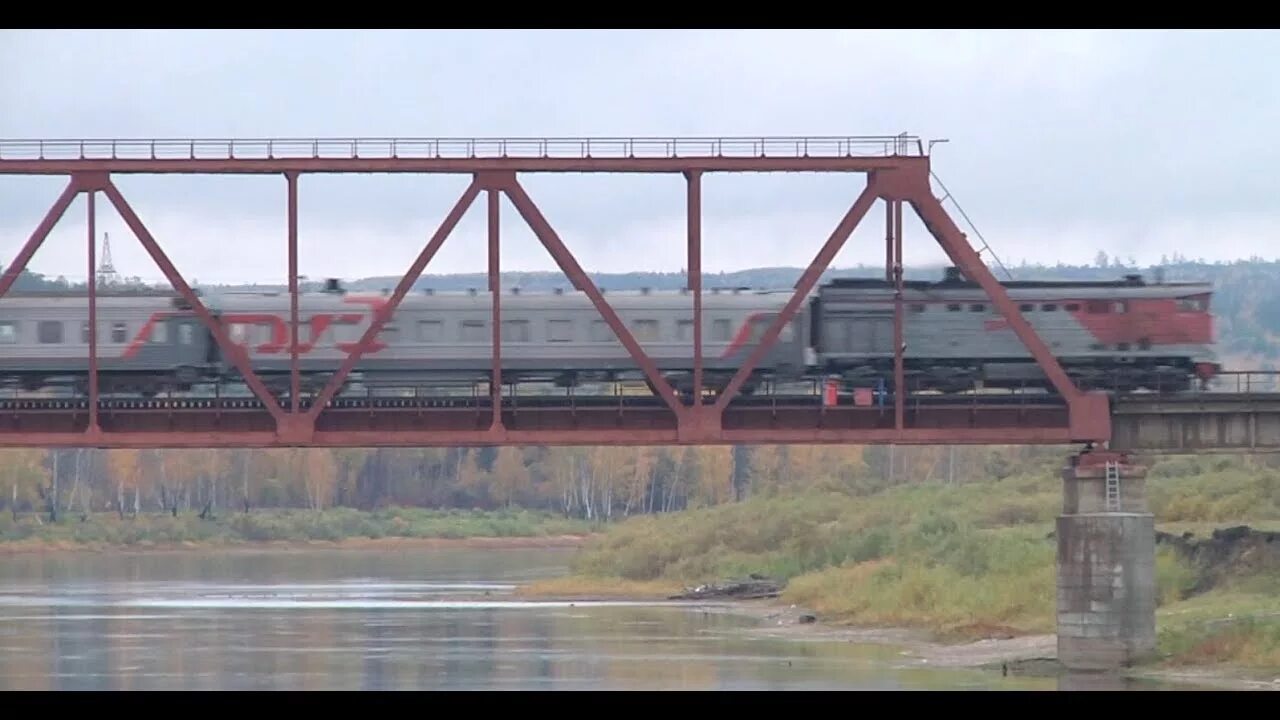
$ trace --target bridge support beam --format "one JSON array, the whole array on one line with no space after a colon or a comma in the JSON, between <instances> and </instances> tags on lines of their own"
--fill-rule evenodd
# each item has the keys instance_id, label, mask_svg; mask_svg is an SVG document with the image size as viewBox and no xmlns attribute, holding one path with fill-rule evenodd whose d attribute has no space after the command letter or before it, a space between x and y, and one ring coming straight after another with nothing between
<instances>
[{"instance_id":1,"label":"bridge support beam","mask_svg":"<svg viewBox=\"0 0 1280 720\"><path fill-rule=\"evenodd\" d=\"M1063 472L1064 506L1057 522L1057 632L1059 661L1071 671L1108 671L1131 665L1154 653L1156 596L1154 519L1147 506L1145 487L1146 467L1131 462L1125 454L1106 451L1089 451L1073 457Z\"/></svg>"}]
</instances>

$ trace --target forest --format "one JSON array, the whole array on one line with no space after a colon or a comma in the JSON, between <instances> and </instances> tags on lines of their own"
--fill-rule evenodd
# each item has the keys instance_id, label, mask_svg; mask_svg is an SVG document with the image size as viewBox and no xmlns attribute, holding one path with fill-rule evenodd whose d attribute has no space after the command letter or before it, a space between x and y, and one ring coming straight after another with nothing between
<instances>
[{"instance_id":1,"label":"forest","mask_svg":"<svg viewBox=\"0 0 1280 720\"><path fill-rule=\"evenodd\" d=\"M600 524L632 516L707 507L755 496L771 496L785 489L867 492L906 480L962 483L1006 475L1030 462L1060 462L1066 449L1003 447L710 446L684 448L672 447L349 449L125 450L78 449L0 451L0 482L11 491L0 502L14 516L34 513L50 520L110 511L120 515L249 512L256 508L297 508L317 510L340 507L369 511L390 507L492 510L525 508Z\"/></svg>"}]
</instances>

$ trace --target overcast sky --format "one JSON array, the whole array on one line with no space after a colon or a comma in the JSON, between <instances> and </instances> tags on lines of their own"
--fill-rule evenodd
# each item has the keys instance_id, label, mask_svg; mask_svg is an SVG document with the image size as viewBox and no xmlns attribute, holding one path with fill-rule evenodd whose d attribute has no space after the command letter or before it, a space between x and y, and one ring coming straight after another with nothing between
<instances>
[{"instance_id":1,"label":"overcast sky","mask_svg":"<svg viewBox=\"0 0 1280 720\"><path fill-rule=\"evenodd\" d=\"M934 148L933 167L1003 261L1089 262L1099 250L1149 263L1174 252L1208 259L1280 256L1276 127L1280 122L1280 46L1273 32L866 32L844 31L624 32L208 31L24 32L0 30L0 137L12 138L88 137L873 135L906 132L951 141ZM116 183L189 280L282 282L285 277L285 182L279 177L123 176ZM464 177L303 176L300 203L301 272L312 277L401 274L467 183ZM684 187L679 176L537 176L525 176L525 187L585 267L594 271L677 270L684 266ZM862 175L711 176L704 183L705 270L807 264L865 182ZM63 187L57 178L0 177L0 263L8 263ZM84 201L74 205L31 265L35 271L84 278ZM484 270L483 203L479 201L428 272ZM98 229L110 233L117 270L155 280L160 272L100 196ZM555 269L550 258L504 200L504 270ZM883 214L877 207L836 261L839 266L882 260ZM937 245L913 222L907 224L907 261L940 261Z\"/></svg>"}]
</instances>

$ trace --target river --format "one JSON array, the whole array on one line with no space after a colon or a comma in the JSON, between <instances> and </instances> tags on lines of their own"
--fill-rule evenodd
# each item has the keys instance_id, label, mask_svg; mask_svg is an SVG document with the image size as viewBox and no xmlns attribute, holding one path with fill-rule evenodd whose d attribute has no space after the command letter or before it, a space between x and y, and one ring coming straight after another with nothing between
<instances>
[{"instance_id":1,"label":"river","mask_svg":"<svg viewBox=\"0 0 1280 720\"><path fill-rule=\"evenodd\" d=\"M923 667L893 648L807 639L754 637L747 631L761 620L679 606L618 603L527 602L509 596L518 583L565 573L571 549L422 549L401 550L223 551L35 554L0 557L0 689L47 690L297 689L628 690L667 689L689 690L962 689L1053 690L1060 681L1051 678L1003 677L1000 673Z\"/></svg>"}]
</instances>

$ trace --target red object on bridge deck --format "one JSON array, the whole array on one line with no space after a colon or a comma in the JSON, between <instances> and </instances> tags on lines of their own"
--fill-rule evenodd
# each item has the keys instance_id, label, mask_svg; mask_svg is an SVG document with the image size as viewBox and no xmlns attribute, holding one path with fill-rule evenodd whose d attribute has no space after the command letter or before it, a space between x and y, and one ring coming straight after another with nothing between
<instances>
[{"instance_id":1,"label":"red object on bridge deck","mask_svg":"<svg viewBox=\"0 0 1280 720\"><path fill-rule=\"evenodd\" d=\"M239 370L261 405L241 410L221 402L121 408L99 401L96 384L90 384L88 400L31 409L20 404L0 410L0 447L59 446L134 447L352 446L801 443L1033 443L1106 442L1111 434L1108 398L1077 389L944 209L930 186L930 162L921 140L904 135L885 137L669 139L511 139L101 140L0 140L0 175L68 175L66 188L0 278L0 301L78 193L103 193ZM298 178L303 173L465 173L472 180L321 393L304 407L295 399L283 405L267 388L224 326L200 301L114 183L113 174L254 174L283 176L291 297L290 386L298 387L296 283ZM517 397L501 397L501 339L498 331L499 302L493 303L493 393L486 408L442 409L429 406L348 408L336 392L481 191L489 204L489 288L498 289L497 195L504 193L572 283L589 297L663 401L654 407L578 408L568 402L556 408L525 408ZM784 401L743 407L734 399L876 200L886 202L886 274L899 290L895 319L895 388L903 387L901 206L908 203L962 274L980 285L1049 379L1064 404L1054 407L965 403L906 407L905 392L894 391L894 408L869 406L868 391L855 392L855 407L836 407L832 385L826 385L821 405L786 406ZM867 174L867 183L796 283L794 294L711 405L703 404L701 236L701 177L712 172L815 172ZM527 193L517 175L540 172L680 174L687 185L687 265L694 310L693 392L678 396ZM94 342L89 365L96 366Z\"/></svg>"},{"instance_id":2,"label":"red object on bridge deck","mask_svg":"<svg viewBox=\"0 0 1280 720\"><path fill-rule=\"evenodd\" d=\"M834 406L838 405L839 382L836 380L827 380L824 387L824 405L829 406Z\"/></svg>"}]
</instances>

